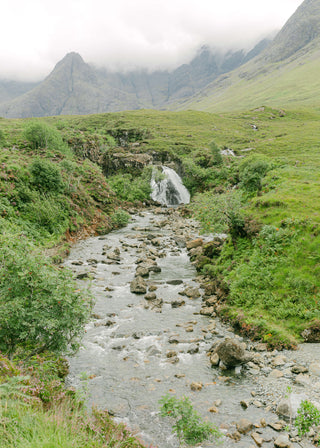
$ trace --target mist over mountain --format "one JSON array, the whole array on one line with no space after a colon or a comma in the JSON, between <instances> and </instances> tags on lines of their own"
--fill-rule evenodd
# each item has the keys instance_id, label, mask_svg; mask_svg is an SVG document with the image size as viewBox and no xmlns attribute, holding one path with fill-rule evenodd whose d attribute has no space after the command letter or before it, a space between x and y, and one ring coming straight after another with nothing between
<instances>
[{"instance_id":1,"label":"mist over mountain","mask_svg":"<svg viewBox=\"0 0 320 448\"><path fill-rule=\"evenodd\" d=\"M175 102L192 96L219 76L240 66L257 55L270 43L265 38L249 52L241 51L215 52L206 46L202 47L192 61L188 64L184 64L172 71L160 71L149 72L145 70L133 71L125 73L110 72L105 69L98 69L86 63L79 54L73 52L68 54L56 65L54 69L45 80L26 93L10 101L0 96L0 115L10 118L19 118L74 114L85 114L147 108L165 109Z\"/></svg>"},{"instance_id":2,"label":"mist over mountain","mask_svg":"<svg viewBox=\"0 0 320 448\"><path fill-rule=\"evenodd\" d=\"M26 84L0 84L0 115L9 118L19 118L58 115L86 114L141 109L194 109L212 111L224 111L251 108L262 104L283 107L294 104L314 105L320 98L319 72L320 68L320 0L305 0L291 17L272 41L265 39L257 44L249 53L244 50L230 51L213 50L207 46L203 46L191 61L172 70L114 72L87 64L78 53L71 52L58 62L52 72L38 85Z\"/></svg>"},{"instance_id":3,"label":"mist over mountain","mask_svg":"<svg viewBox=\"0 0 320 448\"><path fill-rule=\"evenodd\" d=\"M305 0L267 47L258 55L247 63L224 75L217 78L193 96L181 102L176 108L185 109L189 108L214 112L221 111L243 110L264 105L275 107L306 106L318 106L320 99L320 0Z\"/></svg>"},{"instance_id":4,"label":"mist over mountain","mask_svg":"<svg viewBox=\"0 0 320 448\"><path fill-rule=\"evenodd\" d=\"M320 36L320 0L305 0L302 4L286 23L284 26L274 39L272 45L269 47L265 57L269 62L279 62L291 56L298 51Z\"/></svg>"}]
</instances>

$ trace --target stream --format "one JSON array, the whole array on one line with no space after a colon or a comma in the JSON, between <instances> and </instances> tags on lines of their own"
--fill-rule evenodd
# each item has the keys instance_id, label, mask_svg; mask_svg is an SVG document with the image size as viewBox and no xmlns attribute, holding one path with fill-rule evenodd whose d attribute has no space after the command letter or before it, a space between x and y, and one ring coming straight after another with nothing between
<instances>
[{"instance_id":1,"label":"stream","mask_svg":"<svg viewBox=\"0 0 320 448\"><path fill-rule=\"evenodd\" d=\"M278 417L273 413L275 401L279 401L289 384L293 384L293 376L283 374L280 380L269 374L275 370L270 363L279 354L257 353L264 361L236 371L226 371L211 367L207 353L213 343L227 337L235 338L234 332L217 319L200 315L202 290L197 280L197 273L188 256L184 241L198 237L197 223L181 218L176 210L156 209L133 215L130 224L125 228L101 237L93 237L76 243L64 264L73 270L81 285L90 287L95 299L92 321L87 325L81 348L75 356L69 359L70 365L69 384L77 388L87 388L88 394L87 404L108 410L117 420L125 422L148 444L162 448L179 447L178 439L172 433L172 422L159 416L159 399L168 393L178 397L189 396L196 410L204 417L219 426L225 433L230 432L233 424L243 416L257 424L262 418L277 421ZM295 362L306 363L309 357L319 357L319 350L311 345L297 352L285 352L286 360L279 369L289 369ZM136 269L147 264L149 271L145 280L150 296L130 292L130 285L135 277ZM199 297L190 298L181 294L186 287L196 288L201 293ZM247 447L255 445L249 435L241 438L236 447ZM223 447L235 446L235 441L229 437L223 437ZM246 410L240 405L240 401L251 401ZM206 442L201 446L208 447L215 446L214 442ZM262 446L275 446L267 442Z\"/></svg>"}]
</instances>

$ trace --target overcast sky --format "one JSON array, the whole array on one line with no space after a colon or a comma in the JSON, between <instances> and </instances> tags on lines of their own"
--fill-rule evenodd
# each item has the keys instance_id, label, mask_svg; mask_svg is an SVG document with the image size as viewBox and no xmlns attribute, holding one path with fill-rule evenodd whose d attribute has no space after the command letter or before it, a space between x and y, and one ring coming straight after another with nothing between
<instances>
[{"instance_id":1,"label":"overcast sky","mask_svg":"<svg viewBox=\"0 0 320 448\"><path fill-rule=\"evenodd\" d=\"M56 63L68 52L75 51L81 54L85 61L114 70L125 70L137 68L174 68L181 64L190 60L201 45L206 44L217 48L232 49L251 47L261 38L281 28L303 0L57 0L1 0L0 49L0 78L11 78L23 80L38 80L44 78L53 68Z\"/></svg>"}]
</instances>

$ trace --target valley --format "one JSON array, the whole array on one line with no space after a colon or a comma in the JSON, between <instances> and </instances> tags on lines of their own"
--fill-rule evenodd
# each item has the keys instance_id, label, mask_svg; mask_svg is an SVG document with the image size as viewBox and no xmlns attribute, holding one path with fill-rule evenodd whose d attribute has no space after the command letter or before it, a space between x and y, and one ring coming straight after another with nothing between
<instances>
[{"instance_id":1,"label":"valley","mask_svg":"<svg viewBox=\"0 0 320 448\"><path fill-rule=\"evenodd\" d=\"M53 404L65 386L54 389L56 356L43 349L26 329L35 323L34 313L38 309L40 334L44 312L30 296L30 320L22 319L17 299L28 296L31 287L39 288L49 276L62 274L56 266L64 261L67 255L91 241L108 245L108 232L111 239L128 230L118 230L128 224L132 212L138 220L149 213L153 165L158 168L161 180L160 165L165 165L179 173L191 194L191 204L180 207L181 230L176 231L177 242L188 227L188 215L197 220L198 228L190 237L209 235L202 249L196 248L189 251L191 280L197 279L205 300L212 298L209 318L201 315L201 325L195 325L205 375L204 379L194 375L191 382L207 383L211 374L223 388L223 371L211 366L205 353L216 338L216 330L222 337L243 338L249 349L263 345L262 358L245 368L230 382L241 385L248 380L245 401L256 386L262 404L261 417L273 423L279 418L273 413L263 415L268 405L274 411L290 386L298 394L308 391L317 394L317 375L311 366L311 357L316 365L316 344L319 340L319 278L318 274L319 220L319 113L315 110L274 109L262 106L245 112L217 114L194 112L137 111L83 116L51 117L31 120L0 120L1 138L1 242L3 254L1 292L13 306L9 314L4 301L1 310L3 323L12 316L26 335L24 340L13 331L11 353L4 338L0 349L15 362L38 351L18 369L36 368L31 381L43 383L33 397L44 403L48 393ZM52 303L60 316L61 300L54 294L69 294L77 308L70 308L67 301L63 306L65 316L85 322L94 314L96 320L88 326L94 333L116 329L99 325L106 317L95 297L100 296L94 285L93 294L85 288L87 272L83 272L88 260L101 257L92 253L80 261L72 255L71 261L76 260L84 280L79 280L81 286L71 286L76 294L52 290L45 303ZM110 270L96 272L103 288L114 288L123 277L114 274L120 267L110 265ZM192 312L200 312L200 300L196 299L181 307L182 321L173 321L173 325L199 320ZM100 371L85 369L83 360L72 374L76 385L87 375L90 386L100 379ZM173 299L174 286L163 283L159 274L159 296L164 302L163 314L175 312L166 301ZM144 305L131 294L127 305L113 316L135 313L156 313L152 309L144 311ZM168 269L175 278L180 268L181 247L168 246L176 267ZM258 373L262 385L269 380L276 394L268 399L268 391L251 382ZM119 330L134 360L137 354L126 331ZM153 231L160 235L163 227L168 238L173 225L158 223ZM184 346L177 340L178 367L183 366ZM75 348L81 340L84 328L82 322L74 333ZM47 361L53 370L45 382L40 379ZM211 236L217 233L226 233L229 237L220 245ZM66 351L61 344L54 347L48 334L47 346L57 353ZM151 356L151 364L162 360L164 347ZM168 209L155 209L163 221L173 213ZM125 236L120 250L131 251L132 241ZM297 363L305 373L297 381L292 369ZM189 382L175 380L183 393L188 391ZM17 370L13 377L24 383L25 370ZM223 420L223 404L218 416L209 413L213 422ZM111 293L102 292L103 300L118 301ZM158 262L164 270L171 255L167 255ZM278 355L285 356L284 364L271 364ZM239 397L232 412L242 414ZM64 338L66 329L57 320L57 329ZM94 277L96 263L91 262L88 273ZM98 308L92 311L87 300L91 298ZM212 334L201 330L206 327L215 324ZM295 349L301 343L299 351L277 352L286 348ZM224 402L226 391L213 398ZM121 351L112 351L116 357L126 357ZM20 282L16 283L18 272L24 272ZM94 437L103 437L100 426ZM169 390L171 380L162 380ZM89 305L78 308L81 300ZM197 408L203 414L204 408L200 403ZM189 396L196 402L197 392ZM40 131L47 136L39 141ZM111 242L110 251L119 243ZM231 435L237 428L230 425ZM160 334L145 337L162 338ZM241 443L249 443L246 435ZM166 391L159 386L159 395ZM298 437L292 429L291 438ZM140 234L142 245L146 237ZM54 405L50 412L58 412ZM17 284L12 295L12 284ZM206 395L206 386L200 396ZM232 438L224 443L233 444ZM166 434L170 438L169 424Z\"/></svg>"}]
</instances>

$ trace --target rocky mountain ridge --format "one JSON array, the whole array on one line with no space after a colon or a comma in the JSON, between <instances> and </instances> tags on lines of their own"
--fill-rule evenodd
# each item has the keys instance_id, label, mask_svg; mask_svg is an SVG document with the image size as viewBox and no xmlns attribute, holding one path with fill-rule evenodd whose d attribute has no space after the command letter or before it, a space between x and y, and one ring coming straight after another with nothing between
<instances>
[{"instance_id":1,"label":"rocky mountain ridge","mask_svg":"<svg viewBox=\"0 0 320 448\"><path fill-rule=\"evenodd\" d=\"M55 67L46 79L34 88L22 95L5 102L0 90L0 115L9 118L18 118L59 115L85 114L147 108L166 109L175 102L190 97L220 75L236 68L250 60L258 54L270 43L265 39L255 46L250 52L241 51L222 53L213 51L206 46L202 47L192 61L188 64L184 64L172 71L156 71L150 73L144 70L121 73L110 72L105 69L98 69L86 63L79 54L73 52L66 55Z\"/></svg>"}]
</instances>

